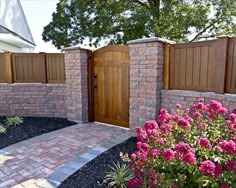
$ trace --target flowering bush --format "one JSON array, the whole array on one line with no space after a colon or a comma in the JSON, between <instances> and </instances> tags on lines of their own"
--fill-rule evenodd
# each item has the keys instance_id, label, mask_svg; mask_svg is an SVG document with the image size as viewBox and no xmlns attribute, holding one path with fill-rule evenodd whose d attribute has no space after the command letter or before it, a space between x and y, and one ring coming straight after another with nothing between
<instances>
[{"instance_id":1,"label":"flowering bush","mask_svg":"<svg viewBox=\"0 0 236 188\"><path fill-rule=\"evenodd\" d=\"M176 104L176 113L173 115L163 108L160 112L158 123L155 121L149 121L145 123L144 128L137 127L137 150L130 156L131 160L131 168L135 173L135 178L131 179L128 184L128 188L155 187L169 188L186 187L210 187L231 188L236 187L236 113L231 113L226 120L227 110L222 104L212 99L208 104L204 104L204 99L200 98L197 104L192 105L192 110L188 109L182 109L180 104Z\"/></svg>"}]
</instances>

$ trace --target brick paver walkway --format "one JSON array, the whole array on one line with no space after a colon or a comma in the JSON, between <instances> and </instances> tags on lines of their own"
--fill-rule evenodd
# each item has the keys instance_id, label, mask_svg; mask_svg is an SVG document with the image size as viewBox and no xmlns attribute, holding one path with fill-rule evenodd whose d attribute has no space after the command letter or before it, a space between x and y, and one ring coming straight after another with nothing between
<instances>
[{"instance_id":1,"label":"brick paver walkway","mask_svg":"<svg viewBox=\"0 0 236 188\"><path fill-rule=\"evenodd\" d=\"M42 182L47 177L51 174L60 166L72 160L79 155L83 154L90 149L102 143L105 143L114 137L127 133L127 130L116 127L92 123L93 124L85 124L72 126L64 129L59 130L36 137L10 146L1 150L0 151L0 187L8 188L9 187L21 188L25 187L29 188L34 187L41 187L38 182Z\"/></svg>"}]
</instances>

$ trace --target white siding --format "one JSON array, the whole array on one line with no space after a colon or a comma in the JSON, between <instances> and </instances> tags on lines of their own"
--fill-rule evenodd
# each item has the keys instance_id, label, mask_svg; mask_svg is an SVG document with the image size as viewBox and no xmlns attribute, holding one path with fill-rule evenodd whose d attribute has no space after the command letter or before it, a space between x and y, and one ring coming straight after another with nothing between
<instances>
[{"instance_id":1,"label":"white siding","mask_svg":"<svg viewBox=\"0 0 236 188\"><path fill-rule=\"evenodd\" d=\"M24 39L33 44L34 44L34 41L30 30L26 19L22 8L19 0L0 0L0 25L1 25Z\"/></svg>"}]
</instances>

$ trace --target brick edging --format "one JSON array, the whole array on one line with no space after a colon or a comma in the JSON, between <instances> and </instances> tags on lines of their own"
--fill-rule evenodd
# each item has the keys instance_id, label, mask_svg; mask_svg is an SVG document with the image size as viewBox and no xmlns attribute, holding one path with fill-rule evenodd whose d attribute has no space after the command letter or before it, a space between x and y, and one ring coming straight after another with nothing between
<instances>
[{"instance_id":1,"label":"brick edging","mask_svg":"<svg viewBox=\"0 0 236 188\"><path fill-rule=\"evenodd\" d=\"M97 157L101 154L113 147L123 142L129 138L130 138L130 136L129 132L125 133L122 133L122 134L115 137L111 140L107 142L103 142L103 143L99 145L80 155L73 160L63 165L58 167L53 173L46 178L47 181L50 182L51 186L57 187L65 180L85 165Z\"/></svg>"}]
</instances>

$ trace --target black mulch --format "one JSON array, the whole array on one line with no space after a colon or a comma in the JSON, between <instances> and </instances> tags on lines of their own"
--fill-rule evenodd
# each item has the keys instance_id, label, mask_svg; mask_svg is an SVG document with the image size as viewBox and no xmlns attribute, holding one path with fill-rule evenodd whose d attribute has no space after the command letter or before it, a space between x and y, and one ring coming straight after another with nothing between
<instances>
[{"instance_id":1,"label":"black mulch","mask_svg":"<svg viewBox=\"0 0 236 188\"><path fill-rule=\"evenodd\" d=\"M1 149L10 145L39 135L63 128L73 125L77 124L76 123L68 121L67 119L62 118L58 118L38 117L24 117L23 120L23 124L16 126L12 126L8 128L6 133L0 134L0 149ZM0 123L5 123L5 117L0 117Z\"/></svg>"},{"instance_id":2,"label":"black mulch","mask_svg":"<svg viewBox=\"0 0 236 188\"><path fill-rule=\"evenodd\" d=\"M127 153L129 153L129 155L135 150L136 146L136 138L133 137L129 139L120 144L115 146L107 151L103 153L83 167L68 178L63 182L62 183L58 188L105 188L108 186L103 183L104 176L105 178L106 172L110 170L109 169L108 165L112 166L114 162L121 161L120 156L119 157L120 152Z\"/></svg>"}]
</instances>

